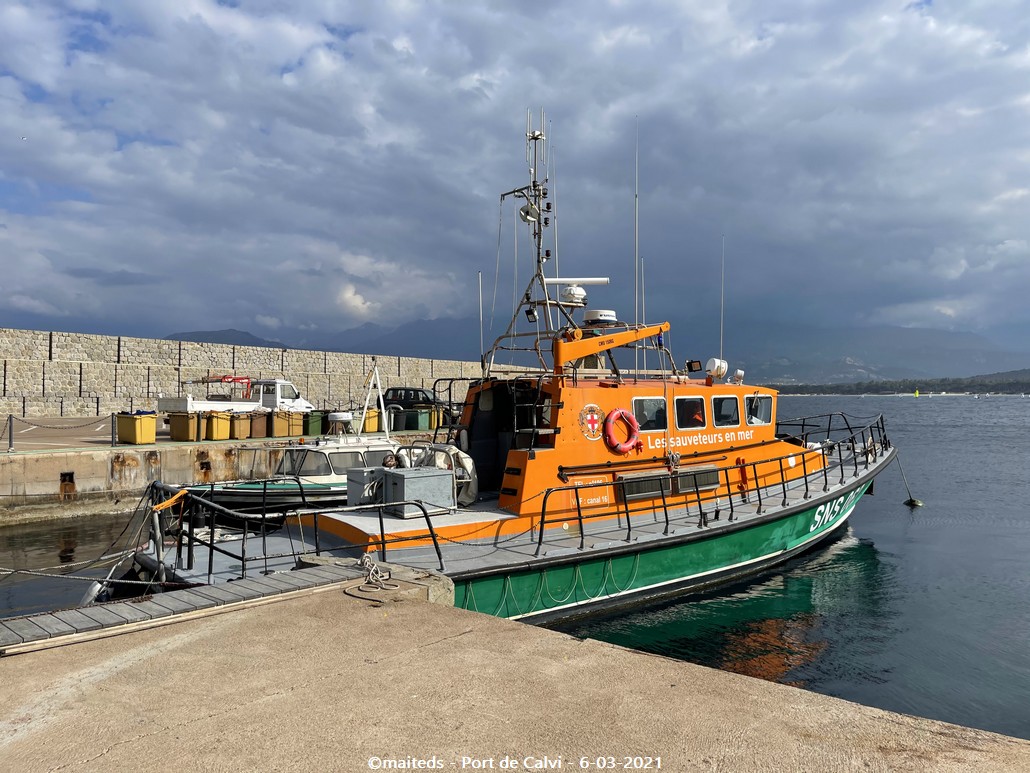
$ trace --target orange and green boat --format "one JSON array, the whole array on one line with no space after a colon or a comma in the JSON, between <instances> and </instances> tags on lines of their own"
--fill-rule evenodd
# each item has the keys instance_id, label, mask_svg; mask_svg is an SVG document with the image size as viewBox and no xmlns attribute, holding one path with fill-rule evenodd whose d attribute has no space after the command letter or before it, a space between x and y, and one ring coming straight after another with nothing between
<instances>
[{"instance_id":1,"label":"orange and green boat","mask_svg":"<svg viewBox=\"0 0 1030 773\"><path fill-rule=\"evenodd\" d=\"M474 380L437 382L437 393L447 398L464 392L460 421L439 431L437 442L403 450L399 469L363 469L348 485L348 507L297 514L291 545L320 534L319 551L372 558L444 574L453 581L455 606L504 617L539 620L583 613L595 608L719 585L763 572L839 535L877 475L896 457L881 416L860 420L840 414L780 420L777 390L747 383L741 371L731 374L723 359L688 360L679 368L665 342L669 323L621 322L613 311L587 308L585 286L607 283L605 279L548 276L550 251L544 245L552 211L546 180L536 179L545 140L542 130L527 130L530 182L501 195L502 205L514 202L532 238L536 266L508 329L483 356L483 374ZM168 564L162 576L190 582L190 574ZM233 578L232 572L209 568L206 582Z\"/></svg>"}]
</instances>

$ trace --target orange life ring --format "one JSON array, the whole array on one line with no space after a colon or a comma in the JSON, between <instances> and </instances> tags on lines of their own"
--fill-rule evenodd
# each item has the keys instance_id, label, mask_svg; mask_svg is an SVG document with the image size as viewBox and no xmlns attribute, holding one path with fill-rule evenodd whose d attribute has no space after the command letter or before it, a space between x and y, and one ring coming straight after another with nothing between
<instances>
[{"instance_id":1,"label":"orange life ring","mask_svg":"<svg viewBox=\"0 0 1030 773\"><path fill-rule=\"evenodd\" d=\"M607 444L615 453L625 454L639 446L639 425L634 415L629 411L623 408L617 408L608 413L604 422L604 436ZM620 418L624 421L628 429L628 437L626 441L620 443L615 436L615 424Z\"/></svg>"}]
</instances>

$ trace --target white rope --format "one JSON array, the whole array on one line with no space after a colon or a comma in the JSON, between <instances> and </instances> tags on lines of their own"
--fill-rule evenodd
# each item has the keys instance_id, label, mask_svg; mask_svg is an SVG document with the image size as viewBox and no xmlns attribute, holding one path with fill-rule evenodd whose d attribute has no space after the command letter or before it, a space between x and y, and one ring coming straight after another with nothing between
<instances>
[{"instance_id":1,"label":"white rope","mask_svg":"<svg viewBox=\"0 0 1030 773\"><path fill-rule=\"evenodd\" d=\"M394 583L388 582L391 578L391 573L380 569L371 558L369 553L364 553L359 562L359 566L366 571L366 576L364 584L359 588L364 591L374 591L398 589L399 585Z\"/></svg>"}]
</instances>

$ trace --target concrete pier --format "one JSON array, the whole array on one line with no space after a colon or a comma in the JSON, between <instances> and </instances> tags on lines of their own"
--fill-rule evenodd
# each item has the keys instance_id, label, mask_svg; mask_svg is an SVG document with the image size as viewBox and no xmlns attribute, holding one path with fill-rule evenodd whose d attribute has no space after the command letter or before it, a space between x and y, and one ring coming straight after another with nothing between
<instances>
[{"instance_id":1,"label":"concrete pier","mask_svg":"<svg viewBox=\"0 0 1030 773\"><path fill-rule=\"evenodd\" d=\"M799 690L418 600L403 587L382 596L339 585L281 597L278 601L125 634L0 659L0 757L4 769L22 771L83 770L125 771L174 770L649 770L683 771L702 770L761 771L808 770L1023 771L1030 769L1030 742L874 709Z\"/></svg>"}]
</instances>

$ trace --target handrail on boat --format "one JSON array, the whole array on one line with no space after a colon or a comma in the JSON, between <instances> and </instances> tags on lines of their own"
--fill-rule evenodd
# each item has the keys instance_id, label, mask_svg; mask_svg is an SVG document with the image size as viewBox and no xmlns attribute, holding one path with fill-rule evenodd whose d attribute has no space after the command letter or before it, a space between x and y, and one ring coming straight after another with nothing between
<instances>
[{"instance_id":1,"label":"handrail on boat","mask_svg":"<svg viewBox=\"0 0 1030 773\"><path fill-rule=\"evenodd\" d=\"M704 503L715 501L714 519L720 518L719 503L724 494L729 504L729 521L734 521L735 513L732 472L736 471L740 481L737 488L742 502L747 502L749 493L755 493L757 514L762 514L766 504L763 495L778 486L782 489L781 507L788 504L788 481L804 481L803 499L811 498L810 480L821 475L823 493L830 490L829 474L831 467L840 468L839 486L845 484L848 468L853 465L853 478L861 474L860 464L864 458L864 470L891 448L882 415L874 417L870 424L855 429L845 414L836 413L790 420L777 424L778 435L781 428L798 425L802 428L802 436L791 436L802 451L741 464L729 464L716 469L725 484L703 493L694 474L692 492L680 492L685 510L695 503L698 508L698 528L709 525ZM553 494L573 492L580 539L579 550L585 549L585 521L625 514L627 520L625 541L632 540L632 515L655 511L654 498L648 500L634 512L626 495L626 478L612 481L566 485L547 489L543 495L535 556L540 557L548 524L548 502ZM622 507L584 516L580 493L595 488L612 489L622 501ZM689 467L658 471L654 475L633 477L634 482L657 481L665 524L663 535L669 533L669 504L666 493L671 494L672 476L678 472L691 473ZM808 472L809 453L825 455L828 451L833 454L834 464L823 464L816 470ZM803 473L797 478L788 477L784 462L800 455ZM582 471L578 468L561 468L562 480L568 480L567 472ZM773 466L779 473L762 472L759 468ZM812 422L818 419L825 420L825 425L813 428ZM823 439L816 446L812 434ZM844 423L843 429L834 428L836 424ZM835 431L848 433L841 436L834 435ZM669 456L661 459L668 464ZM748 472L752 486L748 484Z\"/></svg>"},{"instance_id":2,"label":"handrail on boat","mask_svg":"<svg viewBox=\"0 0 1030 773\"><path fill-rule=\"evenodd\" d=\"M256 556L247 556L248 538L252 530L246 525L259 520L261 537L263 544L267 535L267 520L263 517L240 513L197 496L187 493L177 518L175 558L176 566L182 566L183 548L186 547L186 568L193 570L195 547L200 546L208 548L208 583L212 580L214 572L214 554L218 553L239 562L242 576L246 577L248 564L299 555L298 551L269 554L266 549ZM241 551L237 553L215 544L216 515L221 515L244 522L240 539ZM352 512L378 510L380 526L380 539L370 543L370 547L379 549L381 560L386 560L387 546L415 539L411 537L387 538L384 531L383 512L387 502L341 508L334 508L335 512L348 511ZM415 506L420 510L439 562L440 571L447 571L439 540L425 504L419 500L406 500L387 504ZM171 532L172 525L166 521L164 512L152 511L152 535L161 555L159 565L165 567L163 552L163 537ZM301 518L312 517L314 529L315 555L321 555L318 524L319 510L307 510L296 510L287 514L284 518L297 518L299 528L303 529ZM178 493L181 489L161 483L154 483L149 490L150 504L156 504ZM197 518L203 518L211 532L209 538L197 536ZM352 550L362 545L347 545L340 549ZM188 517L189 528L182 528Z\"/></svg>"},{"instance_id":3,"label":"handrail on boat","mask_svg":"<svg viewBox=\"0 0 1030 773\"><path fill-rule=\"evenodd\" d=\"M218 487L224 487L230 485L251 483L252 484L260 483L262 492L260 514L266 517L268 510L268 504L267 495L269 483L291 481L296 483L301 500L302 505L305 509L309 506L304 489L305 485L312 486L310 482L303 481L299 475L287 475L283 474L261 479L241 479L226 481L210 482L203 487L205 492L214 496ZM200 489L199 484L195 484L190 488Z\"/></svg>"}]
</instances>

